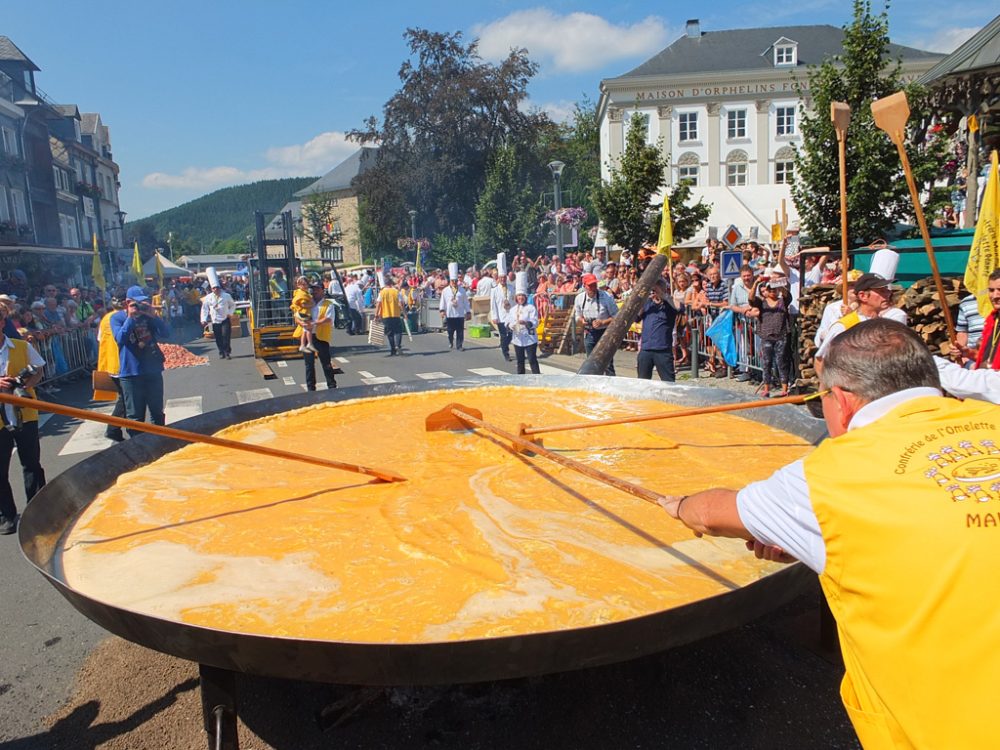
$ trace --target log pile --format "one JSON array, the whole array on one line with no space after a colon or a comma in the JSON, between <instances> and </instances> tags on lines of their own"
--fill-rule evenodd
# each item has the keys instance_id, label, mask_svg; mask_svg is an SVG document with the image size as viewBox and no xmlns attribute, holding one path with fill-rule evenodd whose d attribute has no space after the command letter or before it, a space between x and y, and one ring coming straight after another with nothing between
<instances>
[{"instance_id":1,"label":"log pile","mask_svg":"<svg viewBox=\"0 0 1000 750\"><path fill-rule=\"evenodd\" d=\"M920 336L933 354L946 354L949 348L948 336L944 317L941 311L935 284L932 276L917 281L898 298L894 297L893 302L907 313L910 327ZM800 299L798 360L800 376L795 383L800 392L811 392L817 390L818 382L813 364L816 348L814 338L824 310L828 303L840 297L839 287L828 285L817 285L803 291ZM952 320L956 320L959 301L966 293L961 278L943 278L947 301L952 313Z\"/></svg>"}]
</instances>

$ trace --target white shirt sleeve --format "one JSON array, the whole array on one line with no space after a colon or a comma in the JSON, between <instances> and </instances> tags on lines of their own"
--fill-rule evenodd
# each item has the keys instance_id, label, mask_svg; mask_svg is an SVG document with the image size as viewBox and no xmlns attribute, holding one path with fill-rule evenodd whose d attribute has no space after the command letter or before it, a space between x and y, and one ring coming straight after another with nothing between
<instances>
[{"instance_id":1,"label":"white shirt sleeve","mask_svg":"<svg viewBox=\"0 0 1000 750\"><path fill-rule=\"evenodd\" d=\"M969 398L987 401L996 404L1000 404L1000 371L985 369L969 370L935 355L935 361L943 389L954 396L964 399Z\"/></svg>"},{"instance_id":2,"label":"white shirt sleeve","mask_svg":"<svg viewBox=\"0 0 1000 750\"><path fill-rule=\"evenodd\" d=\"M904 325L908 325L908 317L903 309L891 307L881 313L879 317L899 322Z\"/></svg>"},{"instance_id":3,"label":"white shirt sleeve","mask_svg":"<svg viewBox=\"0 0 1000 750\"><path fill-rule=\"evenodd\" d=\"M831 343L837 336L845 331L846 327L838 319L829 329L818 351L816 352L815 357L820 358L824 358L829 348Z\"/></svg>"},{"instance_id":4,"label":"white shirt sleeve","mask_svg":"<svg viewBox=\"0 0 1000 750\"><path fill-rule=\"evenodd\" d=\"M30 343L25 342L27 349L27 356L28 364L36 368L44 367L46 363L44 359Z\"/></svg>"},{"instance_id":5,"label":"white shirt sleeve","mask_svg":"<svg viewBox=\"0 0 1000 750\"><path fill-rule=\"evenodd\" d=\"M826 558L825 548L819 524L812 507L809 490L804 474L803 460L798 460L778 470L767 479L749 484L737 493L737 508L741 521L753 537L763 543L777 546L805 564L818 574L824 570Z\"/></svg>"}]
</instances>

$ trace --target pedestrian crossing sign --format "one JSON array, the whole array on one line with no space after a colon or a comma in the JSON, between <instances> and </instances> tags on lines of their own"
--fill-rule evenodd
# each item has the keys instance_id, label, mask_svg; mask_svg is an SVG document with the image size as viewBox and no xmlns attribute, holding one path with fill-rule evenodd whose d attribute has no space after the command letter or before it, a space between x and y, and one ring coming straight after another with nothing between
<instances>
[{"instance_id":1,"label":"pedestrian crossing sign","mask_svg":"<svg viewBox=\"0 0 1000 750\"><path fill-rule=\"evenodd\" d=\"M724 251L721 255L722 278L727 279L732 279L739 278L742 261L742 253L739 251Z\"/></svg>"}]
</instances>

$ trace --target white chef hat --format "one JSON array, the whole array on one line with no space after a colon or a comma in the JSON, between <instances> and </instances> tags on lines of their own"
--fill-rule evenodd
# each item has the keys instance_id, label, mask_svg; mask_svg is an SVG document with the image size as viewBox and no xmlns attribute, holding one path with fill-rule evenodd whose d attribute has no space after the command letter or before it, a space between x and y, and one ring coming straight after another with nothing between
<instances>
[{"instance_id":1,"label":"white chef hat","mask_svg":"<svg viewBox=\"0 0 1000 750\"><path fill-rule=\"evenodd\" d=\"M515 280L515 294L521 294L528 295L528 273L524 271L517 272Z\"/></svg>"},{"instance_id":2,"label":"white chef hat","mask_svg":"<svg viewBox=\"0 0 1000 750\"><path fill-rule=\"evenodd\" d=\"M217 273L215 267L209 267L206 269L206 273L208 280L209 286L210 288L221 287L221 284Z\"/></svg>"},{"instance_id":3,"label":"white chef hat","mask_svg":"<svg viewBox=\"0 0 1000 750\"><path fill-rule=\"evenodd\" d=\"M888 281L894 281L899 261L899 254L891 249L885 248L877 251L873 254L870 267L870 272L875 274Z\"/></svg>"},{"instance_id":4,"label":"white chef hat","mask_svg":"<svg viewBox=\"0 0 1000 750\"><path fill-rule=\"evenodd\" d=\"M448 267L448 274L449 280L457 280L459 277L459 267L457 262L449 262Z\"/></svg>"},{"instance_id":5,"label":"white chef hat","mask_svg":"<svg viewBox=\"0 0 1000 750\"><path fill-rule=\"evenodd\" d=\"M506 275L507 271L506 260L506 256L504 252L497 253L496 261L498 274L502 275Z\"/></svg>"}]
</instances>

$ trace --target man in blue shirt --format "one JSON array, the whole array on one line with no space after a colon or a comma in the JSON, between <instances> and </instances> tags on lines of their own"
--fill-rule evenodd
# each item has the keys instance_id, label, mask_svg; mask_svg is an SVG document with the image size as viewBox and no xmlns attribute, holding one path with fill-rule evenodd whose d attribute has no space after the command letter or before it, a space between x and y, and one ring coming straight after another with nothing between
<instances>
[{"instance_id":1,"label":"man in blue shirt","mask_svg":"<svg viewBox=\"0 0 1000 750\"><path fill-rule=\"evenodd\" d=\"M661 381L674 382L675 376L672 347L673 333L677 312L673 305L667 282L661 277L654 283L649 296L637 318L642 324L640 347L637 359L637 378L651 380L654 365Z\"/></svg>"},{"instance_id":2,"label":"man in blue shirt","mask_svg":"<svg viewBox=\"0 0 1000 750\"><path fill-rule=\"evenodd\" d=\"M110 321L112 333L119 347L120 357L119 382L125 403L127 418L137 421L144 422L148 410L151 423L161 425L165 424L163 381L164 358L157 341L169 337L170 331L166 323L155 315L149 303L149 298L139 286L131 286L126 293L126 309L114 314ZM130 436L135 437L134 431L129 430Z\"/></svg>"}]
</instances>

